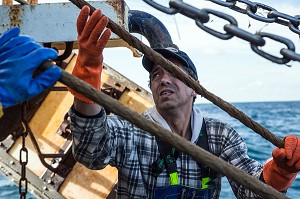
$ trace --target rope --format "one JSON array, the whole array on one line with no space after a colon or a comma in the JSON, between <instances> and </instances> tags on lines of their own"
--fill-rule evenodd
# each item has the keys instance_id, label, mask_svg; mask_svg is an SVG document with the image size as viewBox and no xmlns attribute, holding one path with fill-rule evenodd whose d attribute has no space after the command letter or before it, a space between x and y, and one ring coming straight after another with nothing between
<instances>
[{"instance_id":1,"label":"rope","mask_svg":"<svg viewBox=\"0 0 300 199\"><path fill-rule=\"evenodd\" d=\"M219 107L226 112L231 116L237 119L246 126L248 127L279 148L283 148L284 144L283 140L279 138L264 127L253 120L245 114L229 103L225 101L219 97L208 91L201 85L193 79L183 72L174 64L155 51L151 48L144 44L139 40L117 24L109 19L108 27L116 34L130 45L137 49L152 60L170 73L175 77L179 79L194 90L197 93ZM95 8L88 3L82 0L69 0L74 4L81 9L84 5L88 5L91 9L91 13L96 10Z\"/></svg>"},{"instance_id":2,"label":"rope","mask_svg":"<svg viewBox=\"0 0 300 199\"><path fill-rule=\"evenodd\" d=\"M174 146L181 151L192 157L196 161L206 165L215 171L224 175L242 185L258 194L264 198L278 198L282 199L287 197L270 186L267 185L259 180L219 158L183 138L178 135L167 130L158 125L158 124L146 119L127 107L123 105L117 100L110 97L81 80L63 70L62 71L62 75L59 81L79 93L87 97L97 103L102 105L105 108L115 113L133 124L157 137L161 138L164 141ZM52 62L45 62L38 68L44 70L52 66Z\"/></svg>"}]
</instances>

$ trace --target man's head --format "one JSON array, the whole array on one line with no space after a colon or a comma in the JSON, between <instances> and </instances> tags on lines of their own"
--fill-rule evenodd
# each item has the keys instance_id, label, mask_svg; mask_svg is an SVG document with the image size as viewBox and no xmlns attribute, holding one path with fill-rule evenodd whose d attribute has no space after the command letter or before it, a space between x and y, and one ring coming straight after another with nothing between
<instances>
[{"instance_id":1,"label":"man's head","mask_svg":"<svg viewBox=\"0 0 300 199\"><path fill-rule=\"evenodd\" d=\"M174 108L185 107L190 107L194 101L196 97L196 93L190 88L181 81L168 72L164 70L161 66L151 61L151 60L144 56L143 61L143 65L145 69L149 72L150 84L150 88L153 94L153 98L157 108L161 110L170 110ZM168 48L164 49L153 49L160 53L167 59L180 68L196 80L198 80L196 69L194 65L188 56L183 52L173 48Z\"/></svg>"},{"instance_id":2,"label":"man's head","mask_svg":"<svg viewBox=\"0 0 300 199\"><path fill-rule=\"evenodd\" d=\"M167 59L172 58L174 58L181 62L185 67L184 70L188 72L188 73L193 79L197 81L198 80L197 71L195 66L192 61L185 52L184 52L172 47L167 47L169 48L160 48L152 49L159 53L164 57ZM155 63L148 58L149 57L144 56L142 62L144 68L145 68L150 74L152 70Z\"/></svg>"}]
</instances>

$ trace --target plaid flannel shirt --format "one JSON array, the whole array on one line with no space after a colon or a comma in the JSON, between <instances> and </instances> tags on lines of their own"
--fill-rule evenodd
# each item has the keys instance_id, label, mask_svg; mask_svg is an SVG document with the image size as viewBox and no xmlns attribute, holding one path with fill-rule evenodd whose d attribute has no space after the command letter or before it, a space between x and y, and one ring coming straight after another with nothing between
<instances>
[{"instance_id":1,"label":"plaid flannel shirt","mask_svg":"<svg viewBox=\"0 0 300 199\"><path fill-rule=\"evenodd\" d=\"M106 115L104 109L95 118L81 117L71 108L70 112L71 122L71 128L73 136L73 154L76 160L84 165L88 168L95 170L102 169L108 165L115 166L118 170L118 185L117 192L118 198L153 198L153 193L155 188L170 185L169 178L165 169L157 178L153 176L150 168L152 164L159 156L158 148L155 137L120 117L115 115ZM247 152L247 148L243 140L235 130L229 126L215 119L209 118L204 118L207 130L209 147L210 152L249 174L259 179L262 171L262 165L256 161L248 157ZM182 185L199 188L201 187L201 173L200 169L195 161L185 154L181 153L177 160L177 166L179 179L179 183ZM233 191L237 198L259 198L257 195L244 187L228 179ZM216 180L216 189L213 198L219 198L221 189L221 174Z\"/></svg>"}]
</instances>

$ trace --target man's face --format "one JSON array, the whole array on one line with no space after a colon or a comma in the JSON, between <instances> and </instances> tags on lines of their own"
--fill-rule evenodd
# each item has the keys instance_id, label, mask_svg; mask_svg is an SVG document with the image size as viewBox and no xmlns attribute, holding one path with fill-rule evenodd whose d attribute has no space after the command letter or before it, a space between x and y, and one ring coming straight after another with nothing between
<instances>
[{"instance_id":1,"label":"man's face","mask_svg":"<svg viewBox=\"0 0 300 199\"><path fill-rule=\"evenodd\" d=\"M179 108L183 106L192 105L193 101L193 97L195 96L195 92L178 79L174 77L168 72L163 69L160 65L155 64L150 74L150 88L152 92L154 101L158 110L168 110L176 108ZM184 70L185 66L179 61L175 59L171 58L169 60Z\"/></svg>"}]
</instances>

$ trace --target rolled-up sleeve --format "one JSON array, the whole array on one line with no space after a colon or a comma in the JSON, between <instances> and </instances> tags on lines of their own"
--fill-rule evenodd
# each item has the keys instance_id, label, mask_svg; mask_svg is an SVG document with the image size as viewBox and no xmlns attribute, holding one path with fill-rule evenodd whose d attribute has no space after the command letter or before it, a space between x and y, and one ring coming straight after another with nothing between
<instances>
[{"instance_id":1,"label":"rolled-up sleeve","mask_svg":"<svg viewBox=\"0 0 300 199\"><path fill-rule=\"evenodd\" d=\"M213 121L215 122L210 123L212 130L213 134L211 135L212 139L212 143L215 143L215 153L221 158L227 162L244 171L255 178L259 179L262 171L262 165L257 161L249 157L247 153L247 147L242 137L231 127L226 124L217 121ZM228 178L228 180L234 193L237 198L260 198L259 196L250 190L243 186L235 182Z\"/></svg>"},{"instance_id":2,"label":"rolled-up sleeve","mask_svg":"<svg viewBox=\"0 0 300 199\"><path fill-rule=\"evenodd\" d=\"M72 149L75 160L81 163L87 167L94 170L103 168L109 164L116 167L121 167L124 163L127 156L131 151L135 141L132 133L134 126L121 118L115 115L111 116L107 116L103 108L96 117L80 117L72 107L69 112L71 120L71 130L73 137L73 147Z\"/></svg>"}]
</instances>

